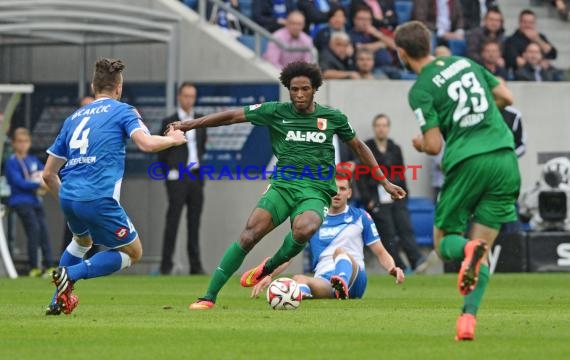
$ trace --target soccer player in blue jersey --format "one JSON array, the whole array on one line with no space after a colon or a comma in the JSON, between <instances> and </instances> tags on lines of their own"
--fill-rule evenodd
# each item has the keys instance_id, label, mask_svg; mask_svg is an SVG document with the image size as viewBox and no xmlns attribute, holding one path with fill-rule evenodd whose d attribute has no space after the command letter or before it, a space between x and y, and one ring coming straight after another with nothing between
<instances>
[{"instance_id":1,"label":"soccer player in blue jersey","mask_svg":"<svg viewBox=\"0 0 570 360\"><path fill-rule=\"evenodd\" d=\"M328 213L319 229L310 240L310 247L314 277L310 277L303 275L296 275L292 278L297 281L305 298L336 298L340 299L361 298L365 292L367 281L365 269L363 248L367 245L377 258L379 262L392 276L396 277L396 284L402 283L405 279L402 269L396 267L393 259L382 244L374 223L369 214L364 210L352 207L347 204L352 192L349 180L336 178L337 194L333 197ZM267 276L252 289L252 297L256 297L277 275L284 271L288 264L287 262L276 269L271 275Z\"/></svg>"},{"instance_id":2,"label":"soccer player in blue jersey","mask_svg":"<svg viewBox=\"0 0 570 360\"><path fill-rule=\"evenodd\" d=\"M134 107L120 101L123 81L122 72L125 66L120 59L101 59L96 62L92 83L95 101L79 109L66 119L60 132L52 146L47 150L49 154L43 175L44 180L50 191L60 200L60 204L74 238L61 256L59 266L52 275L56 290L51 303L46 311L46 315L70 314L78 304L78 297L72 293L74 283L81 279L88 279L107 275L128 267L142 257L141 241L134 226L119 202L121 184L124 171L125 147L128 138L132 139L141 151L154 152L185 143L186 139L181 131L170 132L167 136L151 135ZM109 250L99 252L87 260L82 259L94 243L106 246Z\"/></svg>"}]
</instances>

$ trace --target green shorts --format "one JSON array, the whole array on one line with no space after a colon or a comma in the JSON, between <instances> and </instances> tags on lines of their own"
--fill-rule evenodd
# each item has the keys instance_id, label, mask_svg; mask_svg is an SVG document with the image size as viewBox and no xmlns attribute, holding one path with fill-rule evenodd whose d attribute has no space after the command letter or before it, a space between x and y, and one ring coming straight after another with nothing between
<instances>
[{"instance_id":1,"label":"green shorts","mask_svg":"<svg viewBox=\"0 0 570 360\"><path fill-rule=\"evenodd\" d=\"M503 223L515 221L517 217L515 205L518 198L521 180L516 155L513 150L504 149L479 155L467 159L458 164L447 174L436 205L435 223L436 227L448 233L464 233L468 223L472 218L474 222L499 230Z\"/></svg>"},{"instance_id":2,"label":"green shorts","mask_svg":"<svg viewBox=\"0 0 570 360\"><path fill-rule=\"evenodd\" d=\"M331 196L322 190L309 187L296 185L292 184L284 185L278 182L272 182L256 206L266 210L271 213L273 225L277 226L284 222L289 217L293 221L296 216L307 211L314 211L324 220L331 202Z\"/></svg>"}]
</instances>

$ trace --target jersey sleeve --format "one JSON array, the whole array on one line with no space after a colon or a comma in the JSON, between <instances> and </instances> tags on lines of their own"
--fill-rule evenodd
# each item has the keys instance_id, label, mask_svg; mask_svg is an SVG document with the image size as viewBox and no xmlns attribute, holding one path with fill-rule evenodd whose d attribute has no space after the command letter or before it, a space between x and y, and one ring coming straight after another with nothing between
<instances>
[{"instance_id":1,"label":"jersey sleeve","mask_svg":"<svg viewBox=\"0 0 570 360\"><path fill-rule=\"evenodd\" d=\"M335 132L343 142L347 142L353 139L356 135L355 131L348 121L347 117L343 114L340 114L339 119L340 117L340 126L337 128Z\"/></svg>"},{"instance_id":2,"label":"jersey sleeve","mask_svg":"<svg viewBox=\"0 0 570 360\"><path fill-rule=\"evenodd\" d=\"M380 237L377 229L375 224L370 215L366 211L361 209L362 215L362 220L363 230L362 234L364 245L368 246L378 241L380 241Z\"/></svg>"},{"instance_id":3,"label":"jersey sleeve","mask_svg":"<svg viewBox=\"0 0 570 360\"><path fill-rule=\"evenodd\" d=\"M147 127L142 120L140 113L132 106L127 106L123 111L121 119L121 125L124 132L125 136L130 138L134 132L139 131L139 130L143 131L148 135L150 135L150 132Z\"/></svg>"},{"instance_id":4,"label":"jersey sleeve","mask_svg":"<svg viewBox=\"0 0 570 360\"><path fill-rule=\"evenodd\" d=\"M59 133L54 142L45 152L50 155L63 160L67 161L68 149L68 145L66 140L67 138L67 129L68 121L66 121L62 127Z\"/></svg>"},{"instance_id":5,"label":"jersey sleeve","mask_svg":"<svg viewBox=\"0 0 570 360\"><path fill-rule=\"evenodd\" d=\"M439 120L436 112L434 108L434 100L431 94L427 90L416 88L412 88L409 95L409 103L415 115L417 121L423 133L432 128L439 126Z\"/></svg>"},{"instance_id":6,"label":"jersey sleeve","mask_svg":"<svg viewBox=\"0 0 570 360\"><path fill-rule=\"evenodd\" d=\"M269 126L273 119L277 105L277 102L268 102L266 103L256 104L245 106L244 109L246 119L254 125L261 126Z\"/></svg>"}]
</instances>

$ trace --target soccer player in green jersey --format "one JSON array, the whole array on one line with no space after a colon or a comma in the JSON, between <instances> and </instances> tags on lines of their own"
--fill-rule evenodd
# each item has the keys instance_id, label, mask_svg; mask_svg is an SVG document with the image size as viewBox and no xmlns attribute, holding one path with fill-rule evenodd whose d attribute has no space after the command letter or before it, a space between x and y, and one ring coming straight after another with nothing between
<instances>
[{"instance_id":1,"label":"soccer player in green jersey","mask_svg":"<svg viewBox=\"0 0 570 360\"><path fill-rule=\"evenodd\" d=\"M458 279L459 292L465 297L462 313L457 322L456 340L473 340L476 322L475 317L489 279L487 252L497 236L502 223L516 220L515 203L518 197L520 185L520 176L512 134L501 116L499 108L511 104L513 100L511 93L504 84L482 67L469 59L454 56L433 58L430 54L430 32L421 22L413 21L402 26L397 30L395 39L399 56L404 65L419 75L409 93L409 102L423 133L412 140L416 150L432 155L440 153L444 139L445 147L442 164L445 179L436 207L434 230L434 246L443 260L463 260ZM471 219L472 225L468 240L463 235Z\"/></svg>"},{"instance_id":2,"label":"soccer player in green jersey","mask_svg":"<svg viewBox=\"0 0 570 360\"><path fill-rule=\"evenodd\" d=\"M322 84L322 75L317 65L301 62L293 62L283 69L280 76L281 83L289 90L291 102L270 102L212 114L198 119L170 124L170 129L186 131L200 127L212 127L247 122L269 128L273 152L278 159L277 168L266 191L251 214L239 239L227 249L213 275L205 295L189 306L190 310L201 310L214 308L217 295L229 278L241 265L248 252L266 235L289 217L292 225L282 245L275 254L244 274L241 279L241 285L248 287L253 286L278 267L298 254L322 223L331 199L337 192L335 176L334 148L332 142L334 133L347 143L364 164L372 168L378 165L369 149L356 135L344 114L337 110L322 106L314 102L314 94ZM386 190L395 199L403 199L406 194L403 189L389 182L377 167L374 174Z\"/></svg>"}]
</instances>

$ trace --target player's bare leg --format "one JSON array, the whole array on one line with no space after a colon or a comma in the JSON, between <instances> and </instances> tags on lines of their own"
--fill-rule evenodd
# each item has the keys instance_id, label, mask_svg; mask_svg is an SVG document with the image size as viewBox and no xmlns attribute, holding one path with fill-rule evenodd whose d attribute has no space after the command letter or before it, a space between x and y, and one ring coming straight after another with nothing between
<instances>
[{"instance_id":1,"label":"player's bare leg","mask_svg":"<svg viewBox=\"0 0 570 360\"><path fill-rule=\"evenodd\" d=\"M295 275L293 278L301 287L303 294L303 298L329 299L331 296L331 290L332 292L331 284L325 280L320 278L309 277L304 275ZM307 290L303 289L303 285L308 286L310 292L307 294Z\"/></svg>"},{"instance_id":2,"label":"player's bare leg","mask_svg":"<svg viewBox=\"0 0 570 360\"><path fill-rule=\"evenodd\" d=\"M349 295L349 287L358 273L358 266L354 258L343 249L341 248L336 248L333 254L333 258L335 265L334 275L330 278L330 283L334 290L337 299L348 299Z\"/></svg>"},{"instance_id":3,"label":"player's bare leg","mask_svg":"<svg viewBox=\"0 0 570 360\"><path fill-rule=\"evenodd\" d=\"M282 245L272 257L264 260L261 264L245 272L241 278L241 286L248 287L254 286L266 276L270 274L282 264L288 261L298 254L304 249L306 244L321 225L322 221L321 217L315 211L305 211L295 217L292 227L292 231L288 233Z\"/></svg>"},{"instance_id":4,"label":"player's bare leg","mask_svg":"<svg viewBox=\"0 0 570 360\"><path fill-rule=\"evenodd\" d=\"M242 264L247 254L264 236L275 228L271 215L267 210L260 208L255 208L248 219L245 228L240 235L239 242L235 242L227 249L220 262L213 274L206 293L204 297L200 298L195 302L189 306L189 310L204 310L213 308L219 292L228 280Z\"/></svg>"}]
</instances>

